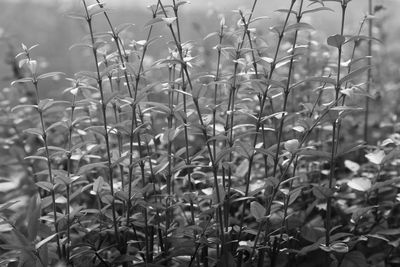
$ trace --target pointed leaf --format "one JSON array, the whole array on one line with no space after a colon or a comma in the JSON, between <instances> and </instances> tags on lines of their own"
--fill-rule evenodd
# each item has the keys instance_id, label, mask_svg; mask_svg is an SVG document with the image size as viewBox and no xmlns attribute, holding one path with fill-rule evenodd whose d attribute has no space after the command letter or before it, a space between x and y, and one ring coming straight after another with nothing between
<instances>
[{"instance_id":1,"label":"pointed leaf","mask_svg":"<svg viewBox=\"0 0 400 267\"><path fill-rule=\"evenodd\" d=\"M353 71L342 78L340 79L339 84L343 84L345 82L352 80L357 77L361 74L367 70L371 68L371 66L365 66Z\"/></svg>"}]
</instances>

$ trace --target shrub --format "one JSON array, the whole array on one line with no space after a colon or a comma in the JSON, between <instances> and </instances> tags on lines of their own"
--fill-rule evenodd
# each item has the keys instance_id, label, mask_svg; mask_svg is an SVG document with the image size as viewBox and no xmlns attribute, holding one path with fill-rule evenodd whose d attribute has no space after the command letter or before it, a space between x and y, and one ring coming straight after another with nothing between
<instances>
[{"instance_id":1,"label":"shrub","mask_svg":"<svg viewBox=\"0 0 400 267\"><path fill-rule=\"evenodd\" d=\"M132 24L113 25L104 3L82 1L82 13L69 15L87 25L88 33L75 48L91 50L94 71L81 71L67 79L71 85L58 100L42 98L42 80L66 76L59 72L41 73L38 62L33 56L35 47L23 46L17 61L24 74L11 84L17 88L25 88L30 96L19 103L3 102L4 122L9 128L3 144L26 177L24 194L30 197L25 212L13 212L16 202L7 196L0 208L2 214L1 261L5 266L175 266L381 266L377 263L385 258L386 266L395 266L399 258L398 171L399 135L394 132L375 147L369 143L369 103L371 96L372 74L372 3L356 34L351 36L345 34L347 9L352 5L350 0L333 1L341 7L340 32L321 44L312 38L314 27L303 19L317 12L333 12L320 1L289 0L287 9L278 10L283 19L264 36L254 27L265 27L265 17L254 17L257 1L253 2L250 11L235 11L236 25L229 25L221 17L219 28L205 37L215 43L212 57L207 58L196 45L182 38L181 7L187 1L158 2L150 7L152 18L144 25L148 33L146 40L133 40L129 32ZM153 33L154 27L164 27L171 38L165 49L165 57L150 62L148 54L157 38ZM349 138L353 121L364 121L364 131ZM95 31L96 21L101 19L107 22L110 31L104 33ZM370 27L367 35L362 34L367 23Z\"/></svg>"}]
</instances>

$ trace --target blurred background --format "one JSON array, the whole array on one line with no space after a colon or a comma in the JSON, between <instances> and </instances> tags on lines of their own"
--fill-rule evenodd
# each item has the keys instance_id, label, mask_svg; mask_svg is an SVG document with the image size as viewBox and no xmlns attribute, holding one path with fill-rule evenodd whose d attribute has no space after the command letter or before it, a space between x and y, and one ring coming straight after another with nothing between
<instances>
[{"instance_id":1,"label":"blurred background","mask_svg":"<svg viewBox=\"0 0 400 267\"><path fill-rule=\"evenodd\" d=\"M82 3L78 0L1 0L2 6L0 12L0 89L9 86L14 74L10 63L15 55L19 52L21 43L31 46L35 44L40 44L34 51L33 57L41 59L43 72L56 71L64 72L69 76L78 71L92 68L84 53L91 52L82 48L68 49L75 43L80 42L87 32L85 22L69 18L67 14L82 12ZM253 1L249 0L192 0L191 3L182 7L183 40L192 40L201 45L207 47L207 45L203 39L206 35L218 29L219 15L223 14L228 18L233 14L232 10L239 8L246 10L250 9ZM133 34L135 40L144 39L146 32L142 26L151 18L151 13L146 7L157 2L154 0L110 0L104 2L111 11L111 19L114 25L122 23L134 23ZM384 50L389 51L399 51L400 24L398 19L400 10L400 0L374 0L375 5L382 4L385 8L384 12L380 12L380 22L385 32L385 41ZM336 12L322 12L317 15L308 16L307 20L315 27L318 33L318 37L322 42L328 36L339 32L338 18L340 14L338 3L326 4ZM258 27L260 31L267 31L270 26L274 25L274 21L282 17L282 13L273 12L279 8L287 8L290 2L289 0L265 0L258 3L255 16L269 16L269 20L262 20ZM356 34L360 22L367 11L368 0L352 0L348 7L346 34ZM102 16L96 16L95 21L96 31L108 31ZM157 34L165 36L158 42L157 46L164 46L170 38L167 32L158 28ZM59 84L56 88L49 88L46 94L50 97L57 97L62 89ZM157 51L167 51L156 46L150 52L156 57L160 56ZM214 44L212 39L208 47L212 47ZM393 53L392 57L400 57L397 53ZM312 3L306 0L307 4Z\"/></svg>"}]
</instances>

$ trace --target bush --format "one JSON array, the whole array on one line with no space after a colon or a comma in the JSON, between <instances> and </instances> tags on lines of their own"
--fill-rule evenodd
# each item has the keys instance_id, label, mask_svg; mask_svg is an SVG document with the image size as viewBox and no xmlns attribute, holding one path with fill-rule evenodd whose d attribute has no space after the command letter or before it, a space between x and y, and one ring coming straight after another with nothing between
<instances>
[{"instance_id":1,"label":"bush","mask_svg":"<svg viewBox=\"0 0 400 267\"><path fill-rule=\"evenodd\" d=\"M325 44L313 39L313 26L305 22L304 18L318 12L333 12L320 1L288 0L288 9L279 10L282 20L264 36L256 27L264 27L264 17L254 17L257 0L253 4L250 11L236 10L237 24L228 25L222 17L218 30L204 37L216 43L212 54L181 37L181 8L187 1L174 1L169 5L160 0L150 8L152 18L145 25L148 35L146 40L133 40L130 30L132 23L114 26L103 3L82 1L82 13L69 15L87 24L88 34L81 43L72 47L91 50L94 71L81 71L67 79L71 85L58 100L42 98L42 82L47 79L65 77L60 71L41 74L40 63L33 56L35 46L22 46L22 52L16 56L20 76L12 84L13 90L3 90L3 152L10 155L5 161L10 179L19 174L19 187L1 197L1 264L5 266L350 266L398 266L400 233L398 159L400 139L396 129L375 146L370 144L369 101L376 101L371 88L373 84L372 50L375 40L372 35L372 3L356 34L352 36L345 35L347 9L351 6L351 0L339 0L341 32L328 38ZM164 27L171 38L165 49L165 58L154 60L147 54L158 39L153 33L154 27ZM95 32L95 22L101 18L108 23L110 32ZM26 208L21 208L14 194L28 197Z\"/></svg>"}]
</instances>

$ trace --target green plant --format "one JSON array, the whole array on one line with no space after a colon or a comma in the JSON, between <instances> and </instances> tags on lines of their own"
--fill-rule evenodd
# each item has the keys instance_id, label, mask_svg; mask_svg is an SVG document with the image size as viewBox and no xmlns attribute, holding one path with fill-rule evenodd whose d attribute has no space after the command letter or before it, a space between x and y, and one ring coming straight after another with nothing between
<instances>
[{"instance_id":1,"label":"green plant","mask_svg":"<svg viewBox=\"0 0 400 267\"><path fill-rule=\"evenodd\" d=\"M377 259L369 256L371 246L378 250L377 257L384 257L388 266L394 266L399 254L398 207L398 173L399 139L396 129L376 145L347 139L349 120L363 121L367 130L370 109L366 108L363 120L357 114L357 102L371 95L372 22L365 37L362 33L369 16L365 16L355 35L347 36L346 12L352 5L351 0L335 0L341 9L340 32L321 42L311 33L316 29L305 21L315 13L332 12L324 1L289 0L287 9L277 10L284 17L262 35L260 31L267 23L264 17L255 17L258 1L253 0L249 11L237 10L232 17L238 23L230 25L229 18L221 17L217 30L204 38L216 45L209 64L202 64L197 45L184 39L182 19L185 1L158 1L149 7L151 19L145 24L146 40L134 40L131 34L133 24L114 25L104 2L82 0L82 12L69 16L85 23L89 34L71 48L90 49L94 71L80 71L67 79L71 84L64 92L63 100L41 99L41 80L66 75L59 72L42 73L32 55L35 47L22 46L22 52L17 57L19 67L26 70L12 85L34 91L33 103L20 103L10 110L10 102L4 103L3 123L15 127L6 143L20 149L16 162L24 168L27 181L33 176L37 191L27 193L31 198L26 215L11 211L17 202L8 200L0 206L2 233L0 247L5 256L0 261L5 266L99 266L284 266L376 266ZM168 42L162 58L146 63L153 45L160 41L153 29L164 27ZM102 19L106 21L108 32L97 32L96 22ZM353 159L364 149L366 161ZM365 129L357 138L368 142ZM368 83L360 83L366 71ZM368 40L368 48L362 45L363 40Z\"/></svg>"}]
</instances>

